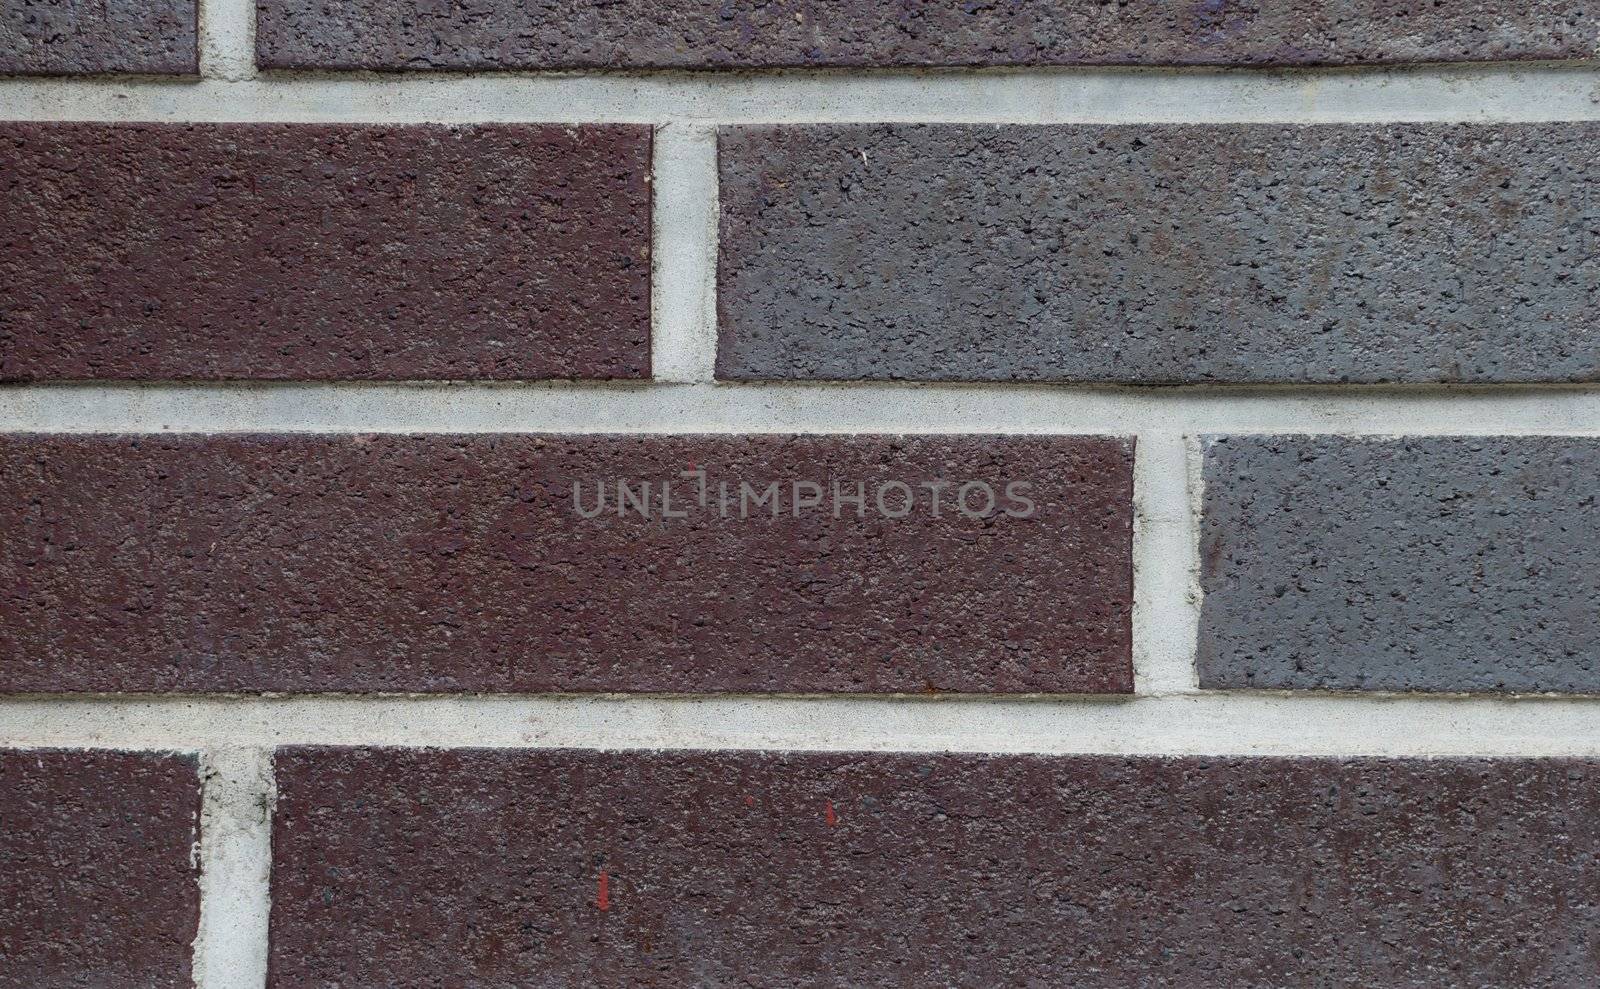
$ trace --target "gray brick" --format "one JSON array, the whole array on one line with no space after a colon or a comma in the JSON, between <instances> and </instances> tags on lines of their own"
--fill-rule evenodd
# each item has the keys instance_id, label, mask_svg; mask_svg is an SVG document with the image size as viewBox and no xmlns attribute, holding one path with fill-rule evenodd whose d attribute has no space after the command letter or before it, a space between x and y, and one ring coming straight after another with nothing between
<instances>
[{"instance_id":1,"label":"gray brick","mask_svg":"<svg viewBox=\"0 0 1600 989\"><path fill-rule=\"evenodd\" d=\"M1201 686L1443 691L1600 692L1600 556L1593 537L1600 529L1600 440L1546 437L1437 437L1396 439L1230 436L1206 440L1202 565L1204 600L1198 662Z\"/></svg>"},{"instance_id":2,"label":"gray brick","mask_svg":"<svg viewBox=\"0 0 1600 989\"><path fill-rule=\"evenodd\" d=\"M0 74L57 75L124 73L191 75L198 73L197 0L8 0L0 5Z\"/></svg>"},{"instance_id":3,"label":"gray brick","mask_svg":"<svg viewBox=\"0 0 1600 989\"><path fill-rule=\"evenodd\" d=\"M720 376L727 378L1006 380L1129 382L1478 382L1595 380L1600 367L1600 122L1528 125L1283 125L1039 126L873 125L731 128L721 134L722 219Z\"/></svg>"}]
</instances>

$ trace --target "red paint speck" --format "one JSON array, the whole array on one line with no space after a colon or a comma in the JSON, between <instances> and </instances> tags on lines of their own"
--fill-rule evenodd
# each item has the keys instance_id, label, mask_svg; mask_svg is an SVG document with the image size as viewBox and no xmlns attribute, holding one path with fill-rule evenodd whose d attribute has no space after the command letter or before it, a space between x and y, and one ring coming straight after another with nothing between
<instances>
[{"instance_id":1,"label":"red paint speck","mask_svg":"<svg viewBox=\"0 0 1600 989\"><path fill-rule=\"evenodd\" d=\"M825 820L828 826L833 828L837 823L837 817L831 799L825 802Z\"/></svg>"},{"instance_id":2,"label":"red paint speck","mask_svg":"<svg viewBox=\"0 0 1600 989\"><path fill-rule=\"evenodd\" d=\"M752 808L756 805L756 801L754 797L746 795L745 802L747 806Z\"/></svg>"},{"instance_id":3,"label":"red paint speck","mask_svg":"<svg viewBox=\"0 0 1600 989\"><path fill-rule=\"evenodd\" d=\"M596 903L597 908L601 911L608 911L610 907L609 888L609 876L606 870L602 870L599 875Z\"/></svg>"}]
</instances>

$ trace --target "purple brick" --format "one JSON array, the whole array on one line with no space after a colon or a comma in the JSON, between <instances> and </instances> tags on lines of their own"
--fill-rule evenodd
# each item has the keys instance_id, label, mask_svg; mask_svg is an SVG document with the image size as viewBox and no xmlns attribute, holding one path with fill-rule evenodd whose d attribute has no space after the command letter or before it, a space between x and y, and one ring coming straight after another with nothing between
<instances>
[{"instance_id":1,"label":"purple brick","mask_svg":"<svg viewBox=\"0 0 1600 989\"><path fill-rule=\"evenodd\" d=\"M124 436L0 435L0 635L0 691L399 691L1128 692L1131 688L1132 441L1087 437L481 436Z\"/></svg>"},{"instance_id":2,"label":"purple brick","mask_svg":"<svg viewBox=\"0 0 1600 989\"><path fill-rule=\"evenodd\" d=\"M0 751L0 989L53 989L57 987L175 989L191 987L191 945L198 931L199 895L193 851L198 835L201 789L194 757L103 751Z\"/></svg>"},{"instance_id":3,"label":"purple brick","mask_svg":"<svg viewBox=\"0 0 1600 989\"><path fill-rule=\"evenodd\" d=\"M1236 65L1249 66L1592 58L1597 10L1590 0L1448 0L1418 5L1392 0L1230 0L986 3L861 0L785 0L742 4L713 0L617 0L610 2L488 0L467 4L413 0L258 0L257 59L266 68L404 69L625 68L758 68L820 66Z\"/></svg>"},{"instance_id":4,"label":"purple brick","mask_svg":"<svg viewBox=\"0 0 1600 989\"><path fill-rule=\"evenodd\" d=\"M282 989L330 985L1065 986L1283 987L1309 985L1561 989L1593 983L1600 908L1600 766L1591 761L1053 757L966 755L337 750L282 751L277 761L269 986Z\"/></svg>"},{"instance_id":5,"label":"purple brick","mask_svg":"<svg viewBox=\"0 0 1600 989\"><path fill-rule=\"evenodd\" d=\"M650 130L634 126L395 126L247 124L11 124L0 125L0 379L428 379L645 377L649 372Z\"/></svg>"}]
</instances>

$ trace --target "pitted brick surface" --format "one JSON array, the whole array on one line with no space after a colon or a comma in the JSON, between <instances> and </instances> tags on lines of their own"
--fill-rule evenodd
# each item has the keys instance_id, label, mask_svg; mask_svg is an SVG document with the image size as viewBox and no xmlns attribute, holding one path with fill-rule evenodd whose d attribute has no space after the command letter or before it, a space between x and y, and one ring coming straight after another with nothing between
<instances>
[{"instance_id":1,"label":"pitted brick surface","mask_svg":"<svg viewBox=\"0 0 1600 989\"><path fill-rule=\"evenodd\" d=\"M1600 691L1600 573L1592 537L1600 528L1600 441L1589 438L1527 437L1424 437L1389 439L1287 436L1226 436L1207 441L1202 549L1204 601L1198 663L1201 686L1449 691Z\"/></svg>"},{"instance_id":2,"label":"pitted brick surface","mask_svg":"<svg viewBox=\"0 0 1600 989\"><path fill-rule=\"evenodd\" d=\"M1600 212L1591 190L1600 183L1600 122L1520 125L1223 125L1097 126L843 125L726 128L721 133L720 377L729 378L1028 380L1131 382L1440 382L1588 381L1600 375Z\"/></svg>"},{"instance_id":3,"label":"pitted brick surface","mask_svg":"<svg viewBox=\"0 0 1600 989\"><path fill-rule=\"evenodd\" d=\"M0 6L0 74L53 75L120 73L195 75L198 71L197 0L8 0Z\"/></svg>"},{"instance_id":4,"label":"pitted brick surface","mask_svg":"<svg viewBox=\"0 0 1600 989\"><path fill-rule=\"evenodd\" d=\"M0 126L0 379L382 378L389 379L643 377L649 372L650 130L632 126L398 126L241 124L174 125L9 123Z\"/></svg>"},{"instance_id":5,"label":"pitted brick surface","mask_svg":"<svg viewBox=\"0 0 1600 989\"><path fill-rule=\"evenodd\" d=\"M1129 692L1130 688L1132 441L1088 437L476 436L62 436L0 435L0 651L0 691L434 691ZM899 519L831 500L834 481L848 496L862 483L894 513L908 509L898 488L951 480L936 518L931 492ZM998 497L990 511L979 487L966 492L971 517L955 508L956 483L986 482ZM816 484L824 504L795 510L794 483ZM616 480L625 480L635 499L618 518ZM1010 482L1025 483L1030 510L1003 493ZM780 483L779 518L757 500ZM652 484L648 518L636 509L644 482ZM695 468L707 474L707 507L699 501ZM728 518L720 509L722 483L732 485ZM605 512L596 512L600 483L609 486Z\"/></svg>"},{"instance_id":6,"label":"pitted brick surface","mask_svg":"<svg viewBox=\"0 0 1600 989\"><path fill-rule=\"evenodd\" d=\"M0 989L122 989L189 989L192 943L198 930L199 893L191 849L199 836L200 786L196 760L192 757L104 751L0 751Z\"/></svg>"},{"instance_id":7,"label":"pitted brick surface","mask_svg":"<svg viewBox=\"0 0 1600 989\"><path fill-rule=\"evenodd\" d=\"M335 750L284 751L278 755L269 984L275 989L330 985L457 986L1032 986L1272 989L1294 985L1564 989L1592 981L1600 910L1600 771L1593 762L1057 757L961 755Z\"/></svg>"},{"instance_id":8,"label":"pitted brick surface","mask_svg":"<svg viewBox=\"0 0 1600 989\"><path fill-rule=\"evenodd\" d=\"M1309 65L1592 58L1600 11L1591 0L1438 0L1420 5L1390 0L1126 0L1116 3L1058 0L993 3L790 0L756 3L703 0L617 0L610 2L487 0L471 4L405 0L258 0L257 57L266 68L473 69L518 68L738 68L825 66L1103 65Z\"/></svg>"}]
</instances>

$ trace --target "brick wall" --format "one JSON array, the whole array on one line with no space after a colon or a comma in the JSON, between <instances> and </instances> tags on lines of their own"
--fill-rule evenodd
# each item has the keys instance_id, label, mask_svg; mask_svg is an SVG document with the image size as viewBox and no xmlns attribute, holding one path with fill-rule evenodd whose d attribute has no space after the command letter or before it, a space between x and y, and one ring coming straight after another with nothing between
<instances>
[{"instance_id":1,"label":"brick wall","mask_svg":"<svg viewBox=\"0 0 1600 989\"><path fill-rule=\"evenodd\" d=\"M338 986L1582 986L1596 983L1600 845L1600 573L1594 565L1600 447L1600 5L1578 2L875 3L208 1L17 2L0 11L0 397L0 985L251 989Z\"/></svg>"}]
</instances>

